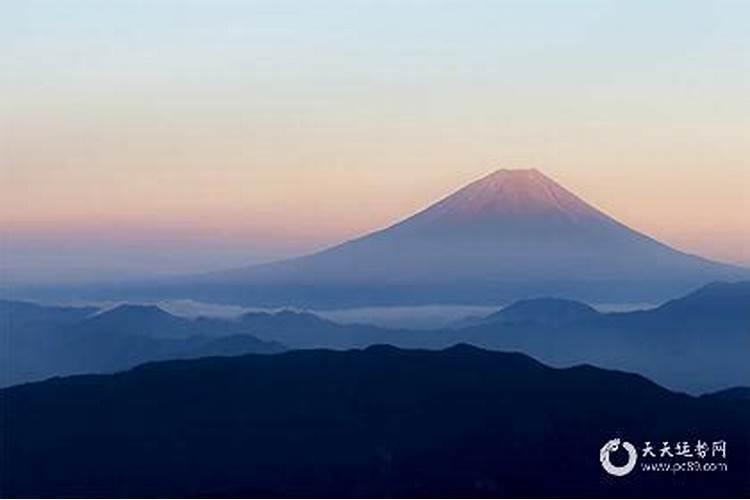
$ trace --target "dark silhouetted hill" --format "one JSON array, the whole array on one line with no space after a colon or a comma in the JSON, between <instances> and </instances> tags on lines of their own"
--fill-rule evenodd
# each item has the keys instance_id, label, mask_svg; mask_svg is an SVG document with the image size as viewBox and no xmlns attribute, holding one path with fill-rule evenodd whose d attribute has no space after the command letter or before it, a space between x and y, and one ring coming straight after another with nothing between
<instances>
[{"instance_id":1,"label":"dark silhouetted hill","mask_svg":"<svg viewBox=\"0 0 750 500\"><path fill-rule=\"evenodd\" d=\"M713 393L707 394L702 397L713 399L718 399L730 401L750 401L750 387L735 387Z\"/></svg>"},{"instance_id":2,"label":"dark silhouetted hill","mask_svg":"<svg viewBox=\"0 0 750 500\"><path fill-rule=\"evenodd\" d=\"M342 352L316 350L276 354L153 363L116 375L79 376L14 387L0 391L3 438L0 473L0 495L7 497L437 497L747 497L750 493L750 404L746 401L696 398L667 391L640 376L582 366L561 370L549 368L524 355L490 352L463 345L440 351L403 350L385 346ZM640 449L646 441L727 441L727 472L656 473L639 469L620 479L605 473L599 463L599 448L614 437L630 441Z\"/></svg>"}]
</instances>

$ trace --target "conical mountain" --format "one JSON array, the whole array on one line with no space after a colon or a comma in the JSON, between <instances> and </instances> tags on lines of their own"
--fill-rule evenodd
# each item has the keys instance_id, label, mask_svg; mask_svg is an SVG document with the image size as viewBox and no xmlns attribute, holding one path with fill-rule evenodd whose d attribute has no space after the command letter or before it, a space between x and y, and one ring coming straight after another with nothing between
<instances>
[{"instance_id":1,"label":"conical mountain","mask_svg":"<svg viewBox=\"0 0 750 500\"><path fill-rule=\"evenodd\" d=\"M263 287L266 298L279 295L294 298L282 301L310 305L320 301L366 303L494 302L538 295L553 295L599 300L646 299L655 294L661 298L713 280L748 276L745 270L683 253L629 228L590 205L535 169L521 170L502 169L476 181L420 212L390 227L311 255L265 265L213 274L207 281L214 285L227 284L243 286L246 297L256 296L255 286Z\"/></svg>"},{"instance_id":2,"label":"conical mountain","mask_svg":"<svg viewBox=\"0 0 750 500\"><path fill-rule=\"evenodd\" d=\"M607 217L535 169L515 170L501 169L470 184L411 218L407 222L425 222L430 221L463 223L469 221L485 220L490 218L499 219L510 217L549 216L563 216L572 221L590 219L603 219Z\"/></svg>"}]
</instances>

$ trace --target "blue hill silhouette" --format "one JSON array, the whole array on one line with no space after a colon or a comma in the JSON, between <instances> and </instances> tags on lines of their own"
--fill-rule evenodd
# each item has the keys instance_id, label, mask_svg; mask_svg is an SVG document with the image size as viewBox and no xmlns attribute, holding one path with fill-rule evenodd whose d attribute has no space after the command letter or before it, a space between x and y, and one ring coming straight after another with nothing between
<instances>
[{"instance_id":1,"label":"blue hill silhouette","mask_svg":"<svg viewBox=\"0 0 750 500\"><path fill-rule=\"evenodd\" d=\"M0 384L7 385L58 375L117 371L151 360L218 354L241 354L247 352L274 352L287 348L325 348L344 349L383 343L401 347L438 349L462 342L492 349L525 352L557 367L585 363L640 373L672 389L702 393L750 383L750 368L745 359L750 349L750 283L713 283L654 309L624 313L600 313L586 304L560 299L545 298L521 300L485 318L474 319L461 328L431 331L391 330L368 325L335 323L307 312L249 313L234 321L204 318L193 320L174 316L153 306L123 306L94 315L88 309L43 308L26 304L0 303L2 349L0 356L9 361L0 366Z\"/></svg>"},{"instance_id":2,"label":"blue hill silhouette","mask_svg":"<svg viewBox=\"0 0 750 500\"><path fill-rule=\"evenodd\" d=\"M384 346L341 352L320 350L155 363L116 375L78 376L0 390L4 434L0 494L6 497L646 497L744 497L750 493L747 471L750 466L749 401L699 398L669 392L639 376L584 366L561 370L549 368L521 354L495 353L463 345L440 351L413 351ZM726 439L728 471L719 473L656 473L637 470L622 479L605 474L598 461L599 447L614 437L635 442Z\"/></svg>"}]
</instances>

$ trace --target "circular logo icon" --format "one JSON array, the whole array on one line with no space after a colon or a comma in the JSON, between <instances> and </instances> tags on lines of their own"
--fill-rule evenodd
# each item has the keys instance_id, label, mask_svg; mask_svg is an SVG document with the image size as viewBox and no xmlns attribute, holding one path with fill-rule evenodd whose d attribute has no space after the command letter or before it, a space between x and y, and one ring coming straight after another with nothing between
<instances>
[{"instance_id":1,"label":"circular logo icon","mask_svg":"<svg viewBox=\"0 0 750 500\"><path fill-rule=\"evenodd\" d=\"M636 449L631 443L617 439L612 439L605 444L600 450L600 461L604 470L611 475L620 477L629 474L635 467L638 456ZM618 466L613 464L610 459L610 454L618 450L621 446L628 454L628 459L626 464Z\"/></svg>"}]
</instances>

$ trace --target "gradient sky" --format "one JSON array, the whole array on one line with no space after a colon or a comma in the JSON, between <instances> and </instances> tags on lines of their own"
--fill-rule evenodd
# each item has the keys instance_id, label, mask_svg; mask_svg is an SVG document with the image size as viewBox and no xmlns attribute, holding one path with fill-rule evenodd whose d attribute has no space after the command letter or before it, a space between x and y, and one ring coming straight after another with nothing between
<instances>
[{"instance_id":1,"label":"gradient sky","mask_svg":"<svg viewBox=\"0 0 750 500\"><path fill-rule=\"evenodd\" d=\"M410 214L451 191L499 167L536 167L619 220L681 249L717 259L750 265L750 2L742 1L313 1L64 1L3 0L0 7L0 270L6 278L34 281L183 272L223 268L302 253L381 227Z\"/></svg>"}]
</instances>

